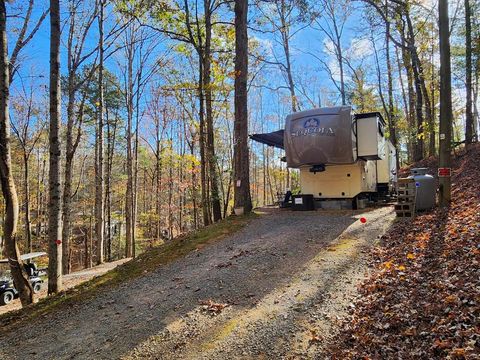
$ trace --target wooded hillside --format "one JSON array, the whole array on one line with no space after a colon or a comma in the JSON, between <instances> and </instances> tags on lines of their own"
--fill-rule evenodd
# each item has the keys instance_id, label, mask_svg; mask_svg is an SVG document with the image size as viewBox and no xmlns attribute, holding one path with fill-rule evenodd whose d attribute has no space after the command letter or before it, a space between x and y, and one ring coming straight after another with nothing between
<instances>
[{"instance_id":1,"label":"wooded hillside","mask_svg":"<svg viewBox=\"0 0 480 360\"><path fill-rule=\"evenodd\" d=\"M360 294L349 317L344 322L342 336L332 347L337 359L366 357L375 359L396 357L409 358L475 358L480 350L478 339L478 317L480 313L480 247L480 185L477 180L480 175L480 148L479 144L467 151L461 151L454 159L452 183L452 196L455 200L449 209L437 209L431 213L417 216L413 222L397 222L381 240L381 244L370 262L374 269L373 276L361 286ZM436 158L432 158L414 165L431 167L435 171Z\"/></svg>"}]
</instances>

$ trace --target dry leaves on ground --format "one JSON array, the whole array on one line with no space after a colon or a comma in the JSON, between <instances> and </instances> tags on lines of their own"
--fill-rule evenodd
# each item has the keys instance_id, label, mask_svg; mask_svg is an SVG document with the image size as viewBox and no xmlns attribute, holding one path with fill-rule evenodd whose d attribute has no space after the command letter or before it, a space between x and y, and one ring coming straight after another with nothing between
<instances>
[{"instance_id":1,"label":"dry leaves on ground","mask_svg":"<svg viewBox=\"0 0 480 360\"><path fill-rule=\"evenodd\" d=\"M383 238L381 245L374 254L370 264L376 268L371 277L362 285L359 296L349 318L343 322L341 335L331 349L334 358L369 358L374 359L397 358L424 358L479 359L480 349L480 180L480 146L476 145L460 155L454 161L452 183L452 203L448 209L435 209L429 213L419 215L411 221L397 221ZM434 159L427 159L421 166L433 168Z\"/></svg>"}]
</instances>

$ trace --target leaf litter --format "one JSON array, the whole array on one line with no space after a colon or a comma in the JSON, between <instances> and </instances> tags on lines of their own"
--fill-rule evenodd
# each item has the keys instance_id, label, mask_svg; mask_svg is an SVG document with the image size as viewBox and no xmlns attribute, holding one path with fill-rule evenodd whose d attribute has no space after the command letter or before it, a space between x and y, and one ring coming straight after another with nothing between
<instances>
[{"instance_id":1,"label":"leaf litter","mask_svg":"<svg viewBox=\"0 0 480 360\"><path fill-rule=\"evenodd\" d=\"M376 359L396 358L409 359L417 358L434 359L480 359L480 181L480 143L457 155L453 162L452 191L452 204L446 209L436 208L429 212L417 215L413 220L398 220L382 238L379 247L374 250L369 264L373 269L371 276L360 286L359 294L348 316L341 324L341 334L330 346L331 357L335 359L357 359L361 358ZM414 166L427 167L436 175L435 158L429 158Z\"/></svg>"}]
</instances>

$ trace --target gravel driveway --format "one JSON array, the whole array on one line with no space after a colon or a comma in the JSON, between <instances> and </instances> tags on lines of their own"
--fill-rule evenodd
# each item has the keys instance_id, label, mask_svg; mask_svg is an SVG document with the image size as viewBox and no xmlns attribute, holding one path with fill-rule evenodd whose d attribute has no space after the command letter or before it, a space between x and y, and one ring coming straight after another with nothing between
<instances>
[{"instance_id":1,"label":"gravel driveway","mask_svg":"<svg viewBox=\"0 0 480 360\"><path fill-rule=\"evenodd\" d=\"M363 277L365 272L364 253L386 229L393 219L391 208L381 208L361 214L348 211L306 212L276 211L262 215L240 231L140 278L99 294L96 298L44 316L29 325L23 325L14 332L4 333L0 329L0 359L106 359L127 358L169 359L292 358L311 358L322 353L322 341L335 335L335 321L345 310L355 292L356 283ZM216 315L200 303L209 301L213 304L229 304ZM366 225L357 220L361 215L368 219Z\"/></svg>"}]
</instances>

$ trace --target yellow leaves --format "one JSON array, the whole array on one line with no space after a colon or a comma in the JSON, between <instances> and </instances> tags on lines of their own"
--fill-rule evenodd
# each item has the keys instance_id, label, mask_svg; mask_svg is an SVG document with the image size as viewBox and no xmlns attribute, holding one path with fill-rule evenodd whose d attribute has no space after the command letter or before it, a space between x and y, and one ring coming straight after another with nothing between
<instances>
[{"instance_id":1,"label":"yellow leaves","mask_svg":"<svg viewBox=\"0 0 480 360\"><path fill-rule=\"evenodd\" d=\"M457 302L458 301L458 297L457 296L452 294L453 295L450 295L445 298L445 302L448 304L453 304Z\"/></svg>"},{"instance_id":2,"label":"yellow leaves","mask_svg":"<svg viewBox=\"0 0 480 360\"><path fill-rule=\"evenodd\" d=\"M400 275L406 275L402 273L406 270L406 267L402 264L398 265L394 264L394 262L390 260L391 261L387 261L381 264L381 267L385 270L393 270L395 269L400 272ZM404 280L404 277L403 279L400 280Z\"/></svg>"},{"instance_id":3,"label":"yellow leaves","mask_svg":"<svg viewBox=\"0 0 480 360\"><path fill-rule=\"evenodd\" d=\"M100 102L98 101L96 102L95 103L96 106L100 106Z\"/></svg>"},{"instance_id":4,"label":"yellow leaves","mask_svg":"<svg viewBox=\"0 0 480 360\"><path fill-rule=\"evenodd\" d=\"M443 340L436 339L434 342L434 347L438 348L439 349L444 349L451 348L452 345L450 341L446 340L442 341Z\"/></svg>"},{"instance_id":5,"label":"yellow leaves","mask_svg":"<svg viewBox=\"0 0 480 360\"><path fill-rule=\"evenodd\" d=\"M394 265L392 261L387 261L383 263L382 266L383 268L389 270L387 269L391 269L393 265Z\"/></svg>"},{"instance_id":6,"label":"yellow leaves","mask_svg":"<svg viewBox=\"0 0 480 360\"><path fill-rule=\"evenodd\" d=\"M464 357L466 353L466 350L463 348L456 348L452 350L450 354L456 357Z\"/></svg>"},{"instance_id":7,"label":"yellow leaves","mask_svg":"<svg viewBox=\"0 0 480 360\"><path fill-rule=\"evenodd\" d=\"M417 134L417 139L424 139L425 137L425 133L424 132L420 132L422 133Z\"/></svg>"},{"instance_id":8,"label":"yellow leaves","mask_svg":"<svg viewBox=\"0 0 480 360\"><path fill-rule=\"evenodd\" d=\"M406 257L407 257L407 259L411 260L415 259L415 255L412 253L408 253Z\"/></svg>"}]
</instances>

